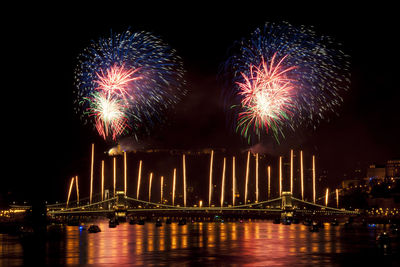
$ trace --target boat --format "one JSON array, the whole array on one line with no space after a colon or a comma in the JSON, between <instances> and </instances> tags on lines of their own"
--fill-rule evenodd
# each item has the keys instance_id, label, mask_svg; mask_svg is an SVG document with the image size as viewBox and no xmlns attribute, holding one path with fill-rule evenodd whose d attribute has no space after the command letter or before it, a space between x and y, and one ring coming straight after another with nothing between
<instances>
[{"instance_id":1,"label":"boat","mask_svg":"<svg viewBox=\"0 0 400 267\"><path fill-rule=\"evenodd\" d=\"M131 218L129 220L129 224L132 225L136 224L137 223L135 219Z\"/></svg>"},{"instance_id":2,"label":"boat","mask_svg":"<svg viewBox=\"0 0 400 267\"><path fill-rule=\"evenodd\" d=\"M115 228L117 225L117 223L115 219L110 219L109 222L109 228Z\"/></svg>"},{"instance_id":3,"label":"boat","mask_svg":"<svg viewBox=\"0 0 400 267\"><path fill-rule=\"evenodd\" d=\"M156 222L156 227L161 227L162 225L162 221L159 219L157 219Z\"/></svg>"},{"instance_id":4,"label":"boat","mask_svg":"<svg viewBox=\"0 0 400 267\"><path fill-rule=\"evenodd\" d=\"M172 222L173 221L169 218L166 219L166 224L171 224Z\"/></svg>"},{"instance_id":5,"label":"boat","mask_svg":"<svg viewBox=\"0 0 400 267\"><path fill-rule=\"evenodd\" d=\"M102 231L100 229L99 226L95 225L90 225L88 229L88 232L91 233L97 233Z\"/></svg>"},{"instance_id":6,"label":"boat","mask_svg":"<svg viewBox=\"0 0 400 267\"><path fill-rule=\"evenodd\" d=\"M138 225L144 225L145 223L146 222L142 219L141 218L138 222Z\"/></svg>"},{"instance_id":7,"label":"boat","mask_svg":"<svg viewBox=\"0 0 400 267\"><path fill-rule=\"evenodd\" d=\"M292 221L293 224L299 224L299 219L296 217L294 217Z\"/></svg>"},{"instance_id":8,"label":"boat","mask_svg":"<svg viewBox=\"0 0 400 267\"><path fill-rule=\"evenodd\" d=\"M178 223L178 225L186 225L186 219L180 219Z\"/></svg>"},{"instance_id":9,"label":"boat","mask_svg":"<svg viewBox=\"0 0 400 267\"><path fill-rule=\"evenodd\" d=\"M285 225L291 225L292 221L291 218L285 217L282 219L282 224Z\"/></svg>"}]
</instances>

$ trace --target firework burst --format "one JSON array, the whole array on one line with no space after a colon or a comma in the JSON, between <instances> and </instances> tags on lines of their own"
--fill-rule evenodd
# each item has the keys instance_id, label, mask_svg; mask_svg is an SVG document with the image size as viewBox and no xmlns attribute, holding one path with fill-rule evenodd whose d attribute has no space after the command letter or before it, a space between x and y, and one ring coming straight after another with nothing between
<instances>
[{"instance_id":1,"label":"firework burst","mask_svg":"<svg viewBox=\"0 0 400 267\"><path fill-rule=\"evenodd\" d=\"M243 82L237 82L239 89L238 95L242 96L241 103L241 107L243 111L239 113L237 127L243 136L247 137L251 136L248 133L250 127L253 125L253 130L257 132L265 128L267 132L270 128L273 132L274 136L278 136L280 125L284 120L287 120L289 115L292 114L293 105L292 96L294 95L293 90L292 80L287 78L285 74L296 68L294 67L284 68L283 64L284 58L275 65L275 54L271 60L269 67L263 59L260 67L250 65L249 77L242 72Z\"/></svg>"},{"instance_id":2,"label":"firework burst","mask_svg":"<svg viewBox=\"0 0 400 267\"><path fill-rule=\"evenodd\" d=\"M132 95L132 92L127 91L130 89L134 89L129 85L130 82L141 79L143 77L135 76L135 73L140 69L133 69L127 70L122 66L115 65L109 68L105 74L102 69L100 73L96 73L97 78L95 81L98 87L95 88L95 89L107 92L107 94L117 94L126 99L126 96Z\"/></svg>"},{"instance_id":3,"label":"firework burst","mask_svg":"<svg viewBox=\"0 0 400 267\"><path fill-rule=\"evenodd\" d=\"M78 58L78 65L75 72L76 94L76 110L85 123L92 123L104 139L110 137L115 140L122 135L130 134L137 138L150 132L155 125L164 121L164 112L178 102L186 92L184 88L184 73L182 60L177 56L175 51L159 38L147 32L139 32L133 33L128 30L119 34L113 34L108 38L102 38L90 44Z\"/></svg>"},{"instance_id":4,"label":"firework burst","mask_svg":"<svg viewBox=\"0 0 400 267\"><path fill-rule=\"evenodd\" d=\"M310 126L315 127L331 113L336 113L337 108L343 101L342 95L344 91L348 90L350 82L348 57L342 51L339 43L334 42L332 38L325 36L319 36L311 29L304 26L296 27L286 23L266 23L264 27L256 29L248 39L243 39L233 45L230 51L230 56L223 66L224 89L224 98L229 117L238 132L251 143L252 139L261 137L264 132L271 132L277 141L284 136L287 130L294 130L302 126Z\"/></svg>"},{"instance_id":5,"label":"firework burst","mask_svg":"<svg viewBox=\"0 0 400 267\"><path fill-rule=\"evenodd\" d=\"M126 113L126 107L121 100L115 97L114 98L111 94L107 94L96 92L92 94L92 96L87 99L90 103L90 107L88 111L89 116L94 116L95 120L95 126L99 134L105 139L111 135L113 139L122 134L125 130L129 129L128 120Z\"/></svg>"}]
</instances>

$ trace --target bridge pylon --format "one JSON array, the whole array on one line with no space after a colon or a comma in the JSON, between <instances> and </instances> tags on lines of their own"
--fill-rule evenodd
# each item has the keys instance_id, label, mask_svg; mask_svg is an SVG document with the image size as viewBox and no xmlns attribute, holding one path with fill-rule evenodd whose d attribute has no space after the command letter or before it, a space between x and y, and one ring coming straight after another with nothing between
<instances>
[{"instance_id":1,"label":"bridge pylon","mask_svg":"<svg viewBox=\"0 0 400 267\"><path fill-rule=\"evenodd\" d=\"M291 210L293 209L292 200L292 193L290 192L282 192L282 204L281 206L282 210Z\"/></svg>"},{"instance_id":2,"label":"bridge pylon","mask_svg":"<svg viewBox=\"0 0 400 267\"><path fill-rule=\"evenodd\" d=\"M284 218L293 217L294 213L293 205L292 200L292 193L290 192L282 192L282 199L281 210L282 208L281 217Z\"/></svg>"},{"instance_id":3,"label":"bridge pylon","mask_svg":"<svg viewBox=\"0 0 400 267\"><path fill-rule=\"evenodd\" d=\"M114 209L115 213L115 217L122 219L126 218L127 212L127 200L124 191L117 191L116 194L116 199Z\"/></svg>"}]
</instances>

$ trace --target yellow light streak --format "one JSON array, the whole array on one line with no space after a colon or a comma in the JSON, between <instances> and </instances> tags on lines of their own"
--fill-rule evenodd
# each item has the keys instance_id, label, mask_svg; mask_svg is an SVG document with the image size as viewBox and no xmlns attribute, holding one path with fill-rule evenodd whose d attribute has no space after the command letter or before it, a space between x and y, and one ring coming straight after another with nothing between
<instances>
[{"instance_id":1,"label":"yellow light streak","mask_svg":"<svg viewBox=\"0 0 400 267\"><path fill-rule=\"evenodd\" d=\"M232 160L232 205L235 206L236 187L236 175L235 171L236 173L235 162L235 158L233 155Z\"/></svg>"},{"instance_id":2,"label":"yellow light streak","mask_svg":"<svg viewBox=\"0 0 400 267\"><path fill-rule=\"evenodd\" d=\"M271 169L269 165L267 168L268 185L268 200L270 199L271 187L270 179L271 177Z\"/></svg>"},{"instance_id":3,"label":"yellow light streak","mask_svg":"<svg viewBox=\"0 0 400 267\"><path fill-rule=\"evenodd\" d=\"M139 199L140 190L141 180L142 164L142 160L140 160L139 163L138 175L137 184L137 199Z\"/></svg>"},{"instance_id":4,"label":"yellow light streak","mask_svg":"<svg viewBox=\"0 0 400 267\"><path fill-rule=\"evenodd\" d=\"M301 189L301 193L302 199L304 202L304 175L303 158L303 151L300 151L300 167Z\"/></svg>"},{"instance_id":5,"label":"yellow light streak","mask_svg":"<svg viewBox=\"0 0 400 267\"><path fill-rule=\"evenodd\" d=\"M163 190L164 178L165 177L161 176L161 179L160 184L161 182L160 187L161 187L160 189L160 193L161 197L160 195L161 203L163 203Z\"/></svg>"},{"instance_id":6,"label":"yellow light streak","mask_svg":"<svg viewBox=\"0 0 400 267\"><path fill-rule=\"evenodd\" d=\"M116 194L116 157L114 157L113 160L113 195L115 198Z\"/></svg>"},{"instance_id":7,"label":"yellow light streak","mask_svg":"<svg viewBox=\"0 0 400 267\"><path fill-rule=\"evenodd\" d=\"M186 207L186 164L185 155L184 153L182 158L183 166L183 185L184 189L183 187L184 193L183 191L184 201L184 207Z\"/></svg>"},{"instance_id":8,"label":"yellow light streak","mask_svg":"<svg viewBox=\"0 0 400 267\"><path fill-rule=\"evenodd\" d=\"M125 150L124 152L124 193L126 197L127 194L127 158Z\"/></svg>"},{"instance_id":9,"label":"yellow light streak","mask_svg":"<svg viewBox=\"0 0 400 267\"><path fill-rule=\"evenodd\" d=\"M256 202L258 202L259 198L259 185L258 187L259 181L259 175L258 171L259 165L258 159L259 161L259 155L260 154L256 153L256 172L255 176L256 180Z\"/></svg>"},{"instance_id":10,"label":"yellow light streak","mask_svg":"<svg viewBox=\"0 0 400 267\"><path fill-rule=\"evenodd\" d=\"M313 202L315 205L316 201L316 183L315 166L315 155L313 155L312 158L312 168L313 184Z\"/></svg>"},{"instance_id":11,"label":"yellow light streak","mask_svg":"<svg viewBox=\"0 0 400 267\"><path fill-rule=\"evenodd\" d=\"M74 181L74 176L71 180L69 189L68 194L66 206L68 208L70 197L70 196L72 189Z\"/></svg>"},{"instance_id":12,"label":"yellow light streak","mask_svg":"<svg viewBox=\"0 0 400 267\"><path fill-rule=\"evenodd\" d=\"M104 160L102 160L101 171L101 198L103 202L104 199Z\"/></svg>"},{"instance_id":13,"label":"yellow light streak","mask_svg":"<svg viewBox=\"0 0 400 267\"><path fill-rule=\"evenodd\" d=\"M290 191L292 195L293 193L293 151L291 148L290 153Z\"/></svg>"},{"instance_id":14,"label":"yellow light streak","mask_svg":"<svg viewBox=\"0 0 400 267\"><path fill-rule=\"evenodd\" d=\"M90 204L92 203L93 187L93 176L94 160L94 143L92 143L92 147L91 152L92 150L91 157L91 165L90 182Z\"/></svg>"},{"instance_id":15,"label":"yellow light streak","mask_svg":"<svg viewBox=\"0 0 400 267\"><path fill-rule=\"evenodd\" d=\"M213 160L214 152L215 151L211 150L210 161L209 179L209 206L211 207L212 190L212 178L213 164Z\"/></svg>"},{"instance_id":16,"label":"yellow light streak","mask_svg":"<svg viewBox=\"0 0 400 267\"><path fill-rule=\"evenodd\" d=\"M280 156L279 159L279 195L282 196L282 156Z\"/></svg>"},{"instance_id":17,"label":"yellow light streak","mask_svg":"<svg viewBox=\"0 0 400 267\"><path fill-rule=\"evenodd\" d=\"M77 204L79 207L79 189L78 180L78 176L75 176L75 182L76 180L75 184L76 186L77 200Z\"/></svg>"},{"instance_id":18,"label":"yellow light streak","mask_svg":"<svg viewBox=\"0 0 400 267\"><path fill-rule=\"evenodd\" d=\"M325 206L328 206L328 200L329 188L326 189L325 202Z\"/></svg>"},{"instance_id":19,"label":"yellow light streak","mask_svg":"<svg viewBox=\"0 0 400 267\"><path fill-rule=\"evenodd\" d=\"M151 172L149 176L149 202L151 202L151 195L152 183L153 173Z\"/></svg>"},{"instance_id":20,"label":"yellow light streak","mask_svg":"<svg viewBox=\"0 0 400 267\"><path fill-rule=\"evenodd\" d=\"M246 167L246 171L245 184L245 197L244 199L246 205L247 203L248 187L249 172L250 156L250 151L248 151Z\"/></svg>"},{"instance_id":21,"label":"yellow light streak","mask_svg":"<svg viewBox=\"0 0 400 267\"><path fill-rule=\"evenodd\" d=\"M226 164L226 159L224 156L223 165L222 179L221 192L221 207L223 207L224 198L224 194L225 180Z\"/></svg>"},{"instance_id":22,"label":"yellow light streak","mask_svg":"<svg viewBox=\"0 0 400 267\"><path fill-rule=\"evenodd\" d=\"M172 196L172 204L174 207L175 195L176 179L176 168L174 168L173 173L173 181Z\"/></svg>"}]
</instances>

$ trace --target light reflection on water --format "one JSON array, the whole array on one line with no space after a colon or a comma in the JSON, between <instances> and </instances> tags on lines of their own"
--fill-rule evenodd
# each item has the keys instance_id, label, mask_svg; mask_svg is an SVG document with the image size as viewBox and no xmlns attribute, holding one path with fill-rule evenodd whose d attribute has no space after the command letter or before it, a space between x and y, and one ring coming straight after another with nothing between
<instances>
[{"instance_id":1,"label":"light reflection on water","mask_svg":"<svg viewBox=\"0 0 400 267\"><path fill-rule=\"evenodd\" d=\"M288 226L267 222L250 222L240 223L236 222L216 223L198 222L180 226L176 223L156 227L154 223L147 223L143 226L122 223L116 228L109 228L106 220L97 222L103 232L92 234L77 227L65 227L64 237L56 240L47 241L42 252L27 258L27 252L33 248L28 245L21 245L17 238L4 235L0 235L0 266L21 265L35 258L48 265L109 265L113 264L124 265L212 265L232 263L240 265L277 266L300 265L339 265L362 262L367 263L378 263L382 260L392 263L400 262L395 250L395 255L383 256L378 255L375 242L376 232L370 229L366 229L348 232L341 227L335 227L325 224L325 228L316 233L310 233L308 227L301 224Z\"/></svg>"}]
</instances>

